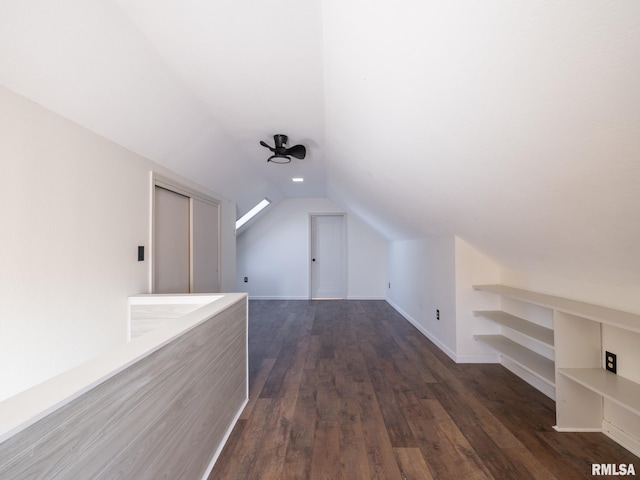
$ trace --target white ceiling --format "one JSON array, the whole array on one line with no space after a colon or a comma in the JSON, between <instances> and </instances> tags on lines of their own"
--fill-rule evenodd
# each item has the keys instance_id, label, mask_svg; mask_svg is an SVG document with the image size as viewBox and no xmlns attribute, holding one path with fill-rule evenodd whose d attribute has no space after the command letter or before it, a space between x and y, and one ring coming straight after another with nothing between
<instances>
[{"instance_id":1,"label":"white ceiling","mask_svg":"<svg viewBox=\"0 0 640 480\"><path fill-rule=\"evenodd\" d=\"M517 2L507 0L161 0L1 0L0 5L0 83L69 118L232 199L241 214L265 196L276 202L285 197L326 196L365 220L390 240L456 234L509 266L601 281L640 284L640 4L637 0L602 1L584 0ZM285 166L267 164L268 151L258 144L260 139L272 144L275 133L288 134L291 144L306 144L308 158ZM292 184L291 176L304 176L304 184Z\"/></svg>"}]
</instances>

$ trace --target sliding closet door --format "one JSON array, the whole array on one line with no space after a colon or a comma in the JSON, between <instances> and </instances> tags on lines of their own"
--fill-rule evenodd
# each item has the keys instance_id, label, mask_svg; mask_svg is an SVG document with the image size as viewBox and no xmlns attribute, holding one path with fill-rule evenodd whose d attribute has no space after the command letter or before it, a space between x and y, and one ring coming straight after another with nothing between
<instances>
[{"instance_id":1,"label":"sliding closet door","mask_svg":"<svg viewBox=\"0 0 640 480\"><path fill-rule=\"evenodd\" d=\"M192 293L204 293L219 292L218 254L219 250L218 240L219 234L218 206L192 197Z\"/></svg>"},{"instance_id":2,"label":"sliding closet door","mask_svg":"<svg viewBox=\"0 0 640 480\"><path fill-rule=\"evenodd\" d=\"M190 289L190 198L155 185L153 251L153 293L189 293Z\"/></svg>"}]
</instances>

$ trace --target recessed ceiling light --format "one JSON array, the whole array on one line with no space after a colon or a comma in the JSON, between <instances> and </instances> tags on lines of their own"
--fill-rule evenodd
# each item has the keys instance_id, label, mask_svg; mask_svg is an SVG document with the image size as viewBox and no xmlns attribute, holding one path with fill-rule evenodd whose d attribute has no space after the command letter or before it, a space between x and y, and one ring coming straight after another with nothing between
<instances>
[{"instance_id":1,"label":"recessed ceiling light","mask_svg":"<svg viewBox=\"0 0 640 480\"><path fill-rule=\"evenodd\" d=\"M292 180L294 182L302 182L305 180L301 177L293 177Z\"/></svg>"}]
</instances>

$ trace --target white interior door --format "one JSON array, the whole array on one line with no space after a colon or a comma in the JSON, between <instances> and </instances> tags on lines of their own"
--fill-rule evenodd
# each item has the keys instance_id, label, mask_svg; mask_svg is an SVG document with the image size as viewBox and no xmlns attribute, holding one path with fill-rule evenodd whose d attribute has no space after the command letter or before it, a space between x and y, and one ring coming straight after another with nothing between
<instances>
[{"instance_id":1,"label":"white interior door","mask_svg":"<svg viewBox=\"0 0 640 480\"><path fill-rule=\"evenodd\" d=\"M192 293L208 293L219 292L219 268L218 264L219 252L219 247L218 243L219 233L218 206L192 197L192 268L191 277Z\"/></svg>"},{"instance_id":2,"label":"white interior door","mask_svg":"<svg viewBox=\"0 0 640 480\"><path fill-rule=\"evenodd\" d=\"M153 269L153 293L189 293L190 289L190 198L156 185L154 195Z\"/></svg>"},{"instance_id":3,"label":"white interior door","mask_svg":"<svg viewBox=\"0 0 640 480\"><path fill-rule=\"evenodd\" d=\"M344 221L344 215L311 215L311 297L315 299L341 299L346 298L346 257Z\"/></svg>"}]
</instances>

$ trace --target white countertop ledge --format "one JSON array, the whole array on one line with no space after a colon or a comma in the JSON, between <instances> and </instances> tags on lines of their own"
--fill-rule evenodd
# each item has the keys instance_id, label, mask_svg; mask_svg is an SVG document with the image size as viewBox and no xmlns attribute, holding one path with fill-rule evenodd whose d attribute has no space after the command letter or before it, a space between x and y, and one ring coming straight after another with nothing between
<instances>
[{"instance_id":1,"label":"white countertop ledge","mask_svg":"<svg viewBox=\"0 0 640 480\"><path fill-rule=\"evenodd\" d=\"M201 307L179 318L165 324L130 342L124 342L112 351L82 364L3 401L0 404L0 444L4 441L77 398L88 391L132 365L213 316L247 297L247 293L226 293L224 294L190 294L162 295L146 294L129 297L130 304L168 304L204 303Z\"/></svg>"}]
</instances>

